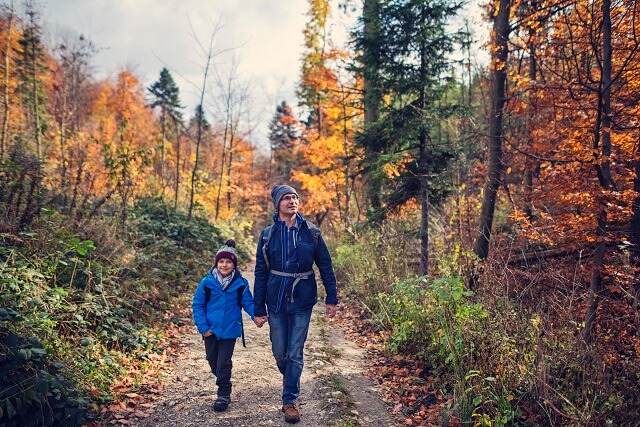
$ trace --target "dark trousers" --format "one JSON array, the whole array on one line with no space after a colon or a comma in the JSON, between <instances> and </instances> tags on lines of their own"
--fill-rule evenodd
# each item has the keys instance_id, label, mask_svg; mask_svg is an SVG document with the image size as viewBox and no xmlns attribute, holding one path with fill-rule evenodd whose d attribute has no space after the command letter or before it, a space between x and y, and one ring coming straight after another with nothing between
<instances>
[{"instance_id":1,"label":"dark trousers","mask_svg":"<svg viewBox=\"0 0 640 427\"><path fill-rule=\"evenodd\" d=\"M218 387L217 396L230 396L232 388L231 380L232 362L232 357L236 341L236 339L222 339L218 340L215 335L204 338L206 357L212 372L216 377L216 383Z\"/></svg>"}]
</instances>

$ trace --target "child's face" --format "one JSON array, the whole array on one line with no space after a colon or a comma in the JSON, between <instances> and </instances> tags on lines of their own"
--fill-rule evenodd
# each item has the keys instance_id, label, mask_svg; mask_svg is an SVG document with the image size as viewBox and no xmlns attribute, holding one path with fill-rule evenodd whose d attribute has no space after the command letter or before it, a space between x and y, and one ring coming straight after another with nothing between
<instances>
[{"instance_id":1,"label":"child's face","mask_svg":"<svg viewBox=\"0 0 640 427\"><path fill-rule=\"evenodd\" d=\"M233 263L230 259L226 258L222 258L218 260L217 267L218 270L221 274L224 277L228 275L232 272L234 268L234 264Z\"/></svg>"}]
</instances>

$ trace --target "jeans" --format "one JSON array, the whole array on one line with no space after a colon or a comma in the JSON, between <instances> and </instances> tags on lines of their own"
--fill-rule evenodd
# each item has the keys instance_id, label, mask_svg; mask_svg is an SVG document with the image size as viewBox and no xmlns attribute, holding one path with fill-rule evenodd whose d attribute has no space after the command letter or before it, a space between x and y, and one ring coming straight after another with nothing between
<instances>
[{"instance_id":1,"label":"jeans","mask_svg":"<svg viewBox=\"0 0 640 427\"><path fill-rule=\"evenodd\" d=\"M284 404L296 402L300 392L300 382L304 361L304 346L307 336L313 307L301 308L298 302L285 299L277 313L270 311L268 321L270 329L270 337L272 345L272 351L278 368L284 377L283 384L282 400Z\"/></svg>"},{"instance_id":2,"label":"jeans","mask_svg":"<svg viewBox=\"0 0 640 427\"><path fill-rule=\"evenodd\" d=\"M212 372L216 377L216 384L218 387L217 396L230 396L232 389L231 377L232 367L232 357L236 341L236 339L222 339L218 340L215 335L204 338L206 357Z\"/></svg>"}]
</instances>

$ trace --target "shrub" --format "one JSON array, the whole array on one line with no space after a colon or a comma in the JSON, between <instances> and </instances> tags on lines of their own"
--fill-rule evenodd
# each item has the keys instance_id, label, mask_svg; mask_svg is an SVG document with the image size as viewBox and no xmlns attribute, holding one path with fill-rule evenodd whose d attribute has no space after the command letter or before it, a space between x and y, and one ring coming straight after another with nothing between
<instances>
[{"instance_id":1,"label":"shrub","mask_svg":"<svg viewBox=\"0 0 640 427\"><path fill-rule=\"evenodd\" d=\"M72 426L86 424L85 414L88 402L79 396L78 390L68 382L62 372L63 363L50 363L47 359L47 353L40 341L35 338L25 338L10 332L10 324L20 318L14 310L0 308L0 425L9 426Z\"/></svg>"}]
</instances>

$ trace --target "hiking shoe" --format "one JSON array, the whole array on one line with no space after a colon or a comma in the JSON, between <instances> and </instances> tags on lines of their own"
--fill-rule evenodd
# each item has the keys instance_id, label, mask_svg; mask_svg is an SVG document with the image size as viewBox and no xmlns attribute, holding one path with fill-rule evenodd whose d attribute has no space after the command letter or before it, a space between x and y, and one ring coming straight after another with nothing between
<instances>
[{"instance_id":1,"label":"hiking shoe","mask_svg":"<svg viewBox=\"0 0 640 427\"><path fill-rule=\"evenodd\" d=\"M294 403L287 403L289 404L284 404L282 408L282 412L284 412L285 416L285 421L289 423L296 423L300 421L300 416L299 412Z\"/></svg>"},{"instance_id":2,"label":"hiking shoe","mask_svg":"<svg viewBox=\"0 0 640 427\"><path fill-rule=\"evenodd\" d=\"M227 410L230 401L230 397L228 396L218 396L215 402L214 403L214 411L219 412L221 412Z\"/></svg>"}]
</instances>

